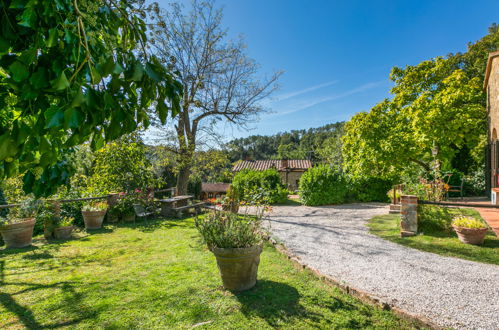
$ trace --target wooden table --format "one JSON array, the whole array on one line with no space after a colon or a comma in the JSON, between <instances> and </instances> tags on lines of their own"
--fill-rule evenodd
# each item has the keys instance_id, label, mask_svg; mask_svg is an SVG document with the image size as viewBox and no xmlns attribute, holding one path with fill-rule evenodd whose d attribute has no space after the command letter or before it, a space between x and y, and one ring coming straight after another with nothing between
<instances>
[{"instance_id":1,"label":"wooden table","mask_svg":"<svg viewBox=\"0 0 499 330\"><path fill-rule=\"evenodd\" d=\"M171 216L172 214L172 209L176 207L187 205L189 201L193 199L193 195L184 195L182 196L176 196L171 198L158 200L161 204L161 214L164 216Z\"/></svg>"}]
</instances>

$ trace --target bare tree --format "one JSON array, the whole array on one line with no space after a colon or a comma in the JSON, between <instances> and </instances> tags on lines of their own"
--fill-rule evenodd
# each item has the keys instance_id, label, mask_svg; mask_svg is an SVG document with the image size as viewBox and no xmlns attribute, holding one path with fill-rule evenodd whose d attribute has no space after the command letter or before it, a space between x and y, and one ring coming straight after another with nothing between
<instances>
[{"instance_id":1,"label":"bare tree","mask_svg":"<svg viewBox=\"0 0 499 330\"><path fill-rule=\"evenodd\" d=\"M188 13L182 5L175 3L167 11L156 8L152 26L153 41L153 49L165 62L169 62L178 73L179 79L183 84L183 97L180 110L173 123L177 142L174 150L178 156L178 169L177 190L179 194L187 193L187 185L195 151L201 132L206 132L216 127L216 123L223 120L242 127L255 120L262 111L261 101L277 89L276 83L282 72L277 72L267 78L259 79L258 74L259 67L252 59L248 58L245 52L246 47L241 37L236 40L227 40L227 30L222 28L223 9L215 8L214 1L201 2L194 0L191 4L191 8ZM163 127L166 131L169 127Z\"/></svg>"}]
</instances>

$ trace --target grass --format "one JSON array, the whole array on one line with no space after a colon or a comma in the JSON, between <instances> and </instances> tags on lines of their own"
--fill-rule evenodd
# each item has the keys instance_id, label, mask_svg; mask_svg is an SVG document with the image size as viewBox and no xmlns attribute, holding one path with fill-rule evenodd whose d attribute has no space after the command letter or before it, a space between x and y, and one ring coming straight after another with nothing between
<instances>
[{"instance_id":1,"label":"grass","mask_svg":"<svg viewBox=\"0 0 499 330\"><path fill-rule=\"evenodd\" d=\"M396 214L390 214L388 215L376 216L369 221L370 232L384 239L409 247L428 252L485 263L495 264L499 265L499 238L490 230L487 235L483 245L477 246L465 244L459 241L455 232L451 231L447 232L437 231L428 231L423 234L412 237L400 238L400 215ZM449 213L457 215L465 215L474 216L480 219L479 213L472 209L449 208Z\"/></svg>"},{"instance_id":2,"label":"grass","mask_svg":"<svg viewBox=\"0 0 499 330\"><path fill-rule=\"evenodd\" d=\"M335 328L352 329L363 328L396 329L414 327L391 312L365 304L333 287L328 286L308 272L295 269L290 261L270 246L265 246L261 259L258 285L245 293L235 294L223 289L214 257L201 242L192 218L180 220L159 220L148 224L108 226L91 234L81 233L78 239L48 244L40 238L28 249L0 250L0 328L53 328L60 327L83 328L180 328L253 329L276 328L302 329L311 328Z\"/></svg>"}]
</instances>

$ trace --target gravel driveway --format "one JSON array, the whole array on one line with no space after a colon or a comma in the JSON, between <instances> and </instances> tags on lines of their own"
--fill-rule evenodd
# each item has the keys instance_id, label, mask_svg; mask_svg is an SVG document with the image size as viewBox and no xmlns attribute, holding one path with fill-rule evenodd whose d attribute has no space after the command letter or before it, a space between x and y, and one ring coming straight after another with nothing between
<instances>
[{"instance_id":1,"label":"gravel driveway","mask_svg":"<svg viewBox=\"0 0 499 330\"><path fill-rule=\"evenodd\" d=\"M345 284L368 293L373 297L414 314L423 316L438 325L460 329L499 329L499 266L478 263L450 257L445 257L404 247L369 234L365 225L368 219L388 212L387 206L373 203L320 207L292 206L277 206L269 216L272 234L304 263L315 268Z\"/></svg>"}]
</instances>

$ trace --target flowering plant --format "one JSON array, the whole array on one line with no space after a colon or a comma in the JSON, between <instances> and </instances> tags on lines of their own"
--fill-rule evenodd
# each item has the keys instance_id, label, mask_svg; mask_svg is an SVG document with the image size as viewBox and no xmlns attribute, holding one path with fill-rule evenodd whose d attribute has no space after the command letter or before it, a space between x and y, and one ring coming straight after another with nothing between
<instances>
[{"instance_id":1,"label":"flowering plant","mask_svg":"<svg viewBox=\"0 0 499 330\"><path fill-rule=\"evenodd\" d=\"M89 203L85 204L82 208L82 211L88 212L91 211L91 212L102 211L106 210L108 207L107 203L105 202L91 202L93 203Z\"/></svg>"}]
</instances>

